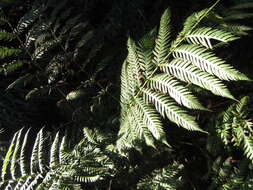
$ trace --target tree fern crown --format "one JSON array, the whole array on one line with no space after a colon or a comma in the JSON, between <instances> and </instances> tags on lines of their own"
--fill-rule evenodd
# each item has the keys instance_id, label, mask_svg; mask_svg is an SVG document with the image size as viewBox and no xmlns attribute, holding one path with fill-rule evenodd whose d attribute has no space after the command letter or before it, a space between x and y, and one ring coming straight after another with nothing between
<instances>
[{"instance_id":1,"label":"tree fern crown","mask_svg":"<svg viewBox=\"0 0 253 190\"><path fill-rule=\"evenodd\" d=\"M189 114L183 107L191 109L207 110L185 84L190 83L194 84L211 92L216 95L232 99L235 99L221 80L249 80L246 76L235 69L231 65L226 64L224 60L215 55L213 43L217 42L226 43L238 39L238 37L227 31L210 27L201 26L200 19L204 19L206 10L196 13L188 18L184 24L184 27L176 39L172 41L171 24L171 14L169 9L166 9L161 18L159 29L154 40L151 35L147 35L137 43L130 37L128 41L128 56L122 67L121 80L121 103L122 115L120 131L121 136L118 143L127 141L134 142L138 139L150 144L154 139L166 143L165 133L162 124L161 116L168 119L178 125L189 130L198 131L203 131L195 121L194 117ZM155 45L148 47L144 44L148 42ZM136 133L137 126L139 133Z\"/></svg>"}]
</instances>

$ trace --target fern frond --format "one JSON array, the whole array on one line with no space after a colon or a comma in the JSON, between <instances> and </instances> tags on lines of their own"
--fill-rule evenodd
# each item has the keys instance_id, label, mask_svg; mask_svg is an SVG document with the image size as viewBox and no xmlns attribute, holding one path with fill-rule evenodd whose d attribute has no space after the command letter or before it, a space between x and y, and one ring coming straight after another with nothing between
<instances>
[{"instance_id":1,"label":"fern frond","mask_svg":"<svg viewBox=\"0 0 253 190\"><path fill-rule=\"evenodd\" d=\"M59 136L59 132L58 132L55 137L53 143L51 147L50 154L50 160L49 165L52 169L53 168L59 163L59 156L58 158L59 152L58 154L59 148L59 140L60 142Z\"/></svg>"},{"instance_id":2,"label":"fern frond","mask_svg":"<svg viewBox=\"0 0 253 190\"><path fill-rule=\"evenodd\" d=\"M163 168L154 170L152 173L146 176L139 181L137 185L137 189L142 190L154 190L152 189L161 190L177 190L182 183L180 172L183 168L183 165L180 164L176 162L173 162L173 163L164 167Z\"/></svg>"},{"instance_id":3,"label":"fern frond","mask_svg":"<svg viewBox=\"0 0 253 190\"><path fill-rule=\"evenodd\" d=\"M202 70L214 75L224 80L249 80L246 76L233 68L232 66L226 64L225 65L223 60L217 57L212 53L208 51L204 48L194 45L183 45L177 48L176 48L172 55L176 58L181 58L189 61L196 66Z\"/></svg>"},{"instance_id":4,"label":"fern frond","mask_svg":"<svg viewBox=\"0 0 253 190\"><path fill-rule=\"evenodd\" d=\"M28 136L30 131L30 127L25 134L21 149L20 156L20 166L21 176L25 176L28 175L29 171L27 159L26 153L28 145Z\"/></svg>"},{"instance_id":5,"label":"fern frond","mask_svg":"<svg viewBox=\"0 0 253 190\"><path fill-rule=\"evenodd\" d=\"M28 130L22 140L23 135L21 130L15 134L6 157L6 159L2 169L2 181L1 188L10 188L16 190L51 189L54 185L56 189L58 189L65 184L70 187L74 184L87 183L95 182L104 179L105 176L111 177L117 172L115 168L116 160L112 158L117 153L115 153L99 148L104 146L106 140L98 144L95 145L83 140L70 151L66 151L66 141L64 137L61 141L61 145L59 147L60 138L58 132L56 135L51 146L49 162L47 160L47 151L44 147L46 139L42 128L37 135L37 137L33 146L31 162L31 167L27 168L27 161L24 161L25 149L31 149L27 146ZM16 167L22 173L15 173ZM9 168L8 166L11 158L12 162ZM20 149L20 144L22 144L21 152ZM117 155L118 160L122 159ZM11 174L10 178L8 179L9 174ZM60 179L61 183L58 183ZM15 168L13 165L14 162Z\"/></svg>"},{"instance_id":6,"label":"fern frond","mask_svg":"<svg viewBox=\"0 0 253 190\"><path fill-rule=\"evenodd\" d=\"M211 75L198 69L198 68L193 65L188 61L180 59L174 59L174 60L167 64L161 65L162 69L169 74L174 76L179 79L186 82L195 84L205 89L209 90L213 93L220 96L226 97L231 99L235 99L231 94L224 84L218 79Z\"/></svg>"},{"instance_id":7,"label":"fern frond","mask_svg":"<svg viewBox=\"0 0 253 190\"><path fill-rule=\"evenodd\" d=\"M46 159L44 155L45 143L45 137L43 131L43 127L38 134L39 138L38 145L38 164L39 170L42 174L43 173L46 167L46 162L45 164Z\"/></svg>"},{"instance_id":8,"label":"fern frond","mask_svg":"<svg viewBox=\"0 0 253 190\"><path fill-rule=\"evenodd\" d=\"M228 42L238 39L238 37L234 36L232 33L221 30L215 29L208 27L202 27L194 30L188 34L186 36L186 40L190 43L192 43L198 45L202 45L206 47L207 48L213 48L211 41L211 40L215 40L227 43Z\"/></svg>"},{"instance_id":9,"label":"fern frond","mask_svg":"<svg viewBox=\"0 0 253 190\"><path fill-rule=\"evenodd\" d=\"M3 182L6 178L8 166L11 160L13 152L15 147L15 143L18 133L19 132L16 132L13 137L11 143L4 159L3 165L2 167L2 171L1 171L2 173L1 176Z\"/></svg>"},{"instance_id":10,"label":"fern frond","mask_svg":"<svg viewBox=\"0 0 253 190\"><path fill-rule=\"evenodd\" d=\"M2 67L0 67L0 72L6 73L4 74L7 75L12 72L13 72L22 67L25 63L25 62L19 60L15 60L11 62L6 64L2 65Z\"/></svg>"},{"instance_id":11,"label":"fern frond","mask_svg":"<svg viewBox=\"0 0 253 190\"><path fill-rule=\"evenodd\" d=\"M213 53L212 48L237 39L233 32L229 32L221 25L226 23L217 15L210 10L214 7L196 12L186 19L183 29L177 36L175 40L171 42L170 12L167 8L161 18L159 30L153 45L150 41L153 39L153 35L148 34L136 44L130 37L128 41L128 55L126 61L124 62L121 77L121 123L119 136L122 136L120 143L126 143L130 139L143 140L144 136L139 134L144 134L140 126L145 124L154 137L159 140L157 134L156 127L161 127L161 121L158 116L154 117L155 110L149 110L150 104L155 105L156 110L162 115L178 125L190 130L203 131L198 126L193 117L186 113L183 108L176 105L179 104L190 109L194 109L207 110L199 102L187 86L182 86L186 83L192 83L211 92L216 95L236 100L221 80L251 80L235 69ZM214 30L209 22L213 20L217 21L217 26ZM129 114L129 110L134 108L135 114ZM145 102L138 102L141 95ZM181 45L187 40L189 44ZM136 130L137 136L131 133ZM212 41L220 42L212 45ZM130 148L134 143L129 143ZM146 41L148 45L144 45Z\"/></svg>"},{"instance_id":12,"label":"fern frond","mask_svg":"<svg viewBox=\"0 0 253 190\"><path fill-rule=\"evenodd\" d=\"M149 130L152 134L157 140L166 141L166 139L165 135L159 115L156 111L152 106L145 103L142 99L137 97L135 100L138 106L138 109L140 109L140 118L144 118L143 119L145 126L147 126Z\"/></svg>"},{"instance_id":13,"label":"fern frond","mask_svg":"<svg viewBox=\"0 0 253 190\"><path fill-rule=\"evenodd\" d=\"M140 64L141 62L139 60L139 56L138 54L136 45L134 41L130 38L129 37L128 44L128 55L127 60L129 64L132 69L133 75L135 79L136 77L136 80L135 80L138 86L141 86L140 75L141 70L141 66Z\"/></svg>"},{"instance_id":14,"label":"fern frond","mask_svg":"<svg viewBox=\"0 0 253 190\"><path fill-rule=\"evenodd\" d=\"M40 135L37 135L34 143L31 155L31 159L30 164L31 174L33 174L37 173L38 167L37 169L38 157L38 148L40 137Z\"/></svg>"},{"instance_id":15,"label":"fern frond","mask_svg":"<svg viewBox=\"0 0 253 190\"><path fill-rule=\"evenodd\" d=\"M65 156L66 158L65 153L67 149L67 143L66 136L64 136L61 141L59 149L59 161L60 163L64 163L65 158Z\"/></svg>"},{"instance_id":16,"label":"fern frond","mask_svg":"<svg viewBox=\"0 0 253 190\"><path fill-rule=\"evenodd\" d=\"M244 115L244 113L247 109L246 105L247 106L248 105L250 98L247 96L246 96L242 98L241 99L237 105L236 103L236 107L235 107L237 112L241 115Z\"/></svg>"},{"instance_id":17,"label":"fern frond","mask_svg":"<svg viewBox=\"0 0 253 190\"><path fill-rule=\"evenodd\" d=\"M218 123L217 127L217 131L225 145L232 143L235 147L239 147L243 149L244 153L248 159L253 160L253 132L252 128L253 124L250 120L247 119L248 114L247 109L249 101L249 97L245 96L237 103L230 106L229 107L226 111L222 113L222 122Z\"/></svg>"},{"instance_id":18,"label":"fern frond","mask_svg":"<svg viewBox=\"0 0 253 190\"><path fill-rule=\"evenodd\" d=\"M131 118L130 123L132 126L130 133L130 135L128 141L130 141L132 145L131 146L137 145L144 137L145 141L148 139L147 142L151 142L153 141L148 138L146 137L151 137L151 139L154 138L151 135L147 136L146 135L145 131L148 131L144 129L146 128L146 127L143 121L139 112L137 112L136 107L136 106L132 107L131 106L129 117Z\"/></svg>"},{"instance_id":19,"label":"fern frond","mask_svg":"<svg viewBox=\"0 0 253 190\"><path fill-rule=\"evenodd\" d=\"M151 31L151 32L144 36L138 43L137 48L140 62L141 69L145 75L145 78L147 78L151 77L151 75L154 69L155 69L155 65L153 62L153 51L152 53L154 37L153 35L153 31Z\"/></svg>"},{"instance_id":20,"label":"fern frond","mask_svg":"<svg viewBox=\"0 0 253 190\"><path fill-rule=\"evenodd\" d=\"M198 101L196 97L186 88L174 77L166 74L159 74L150 79L150 80L149 84L152 89L155 89L160 91L164 93L168 93L176 102L188 108L193 109L208 110L202 106Z\"/></svg>"},{"instance_id":21,"label":"fern frond","mask_svg":"<svg viewBox=\"0 0 253 190\"><path fill-rule=\"evenodd\" d=\"M15 144L16 144L14 149L12 157L11 162L10 170L11 174L13 180L16 180L17 176L16 166L17 164L18 156L20 153L20 147L21 147L19 142L21 141L21 137L22 131L24 129L22 129L18 132L17 137Z\"/></svg>"},{"instance_id":22,"label":"fern frond","mask_svg":"<svg viewBox=\"0 0 253 190\"><path fill-rule=\"evenodd\" d=\"M15 36L14 34L10 32L6 32L5 30L0 30L0 40L9 41L10 41L16 38L16 34Z\"/></svg>"},{"instance_id":23,"label":"fern frond","mask_svg":"<svg viewBox=\"0 0 253 190\"><path fill-rule=\"evenodd\" d=\"M154 55L154 64L157 65L158 65L164 62L164 60L168 53L170 45L171 39L171 29L170 20L171 14L169 9L166 9L163 14L160 21L160 25L159 30L156 41L155 40L155 45L153 53Z\"/></svg>"},{"instance_id":24,"label":"fern frond","mask_svg":"<svg viewBox=\"0 0 253 190\"><path fill-rule=\"evenodd\" d=\"M189 130L202 131L204 131L203 130L199 128L198 124L195 122L193 117L187 114L186 113L183 109L175 105L175 102L168 98L166 95L160 94L156 92L152 92L151 90L147 89L142 89L144 101L147 103L151 103L154 104L158 112L164 117L166 116L169 119L173 122L180 126Z\"/></svg>"},{"instance_id":25,"label":"fern frond","mask_svg":"<svg viewBox=\"0 0 253 190\"><path fill-rule=\"evenodd\" d=\"M122 66L121 75L121 89L120 102L127 105L129 102L131 97L132 91L134 87L131 85L130 81L132 80L129 76L127 66L127 62L125 61ZM126 106L122 106L123 109Z\"/></svg>"},{"instance_id":26,"label":"fern frond","mask_svg":"<svg viewBox=\"0 0 253 190\"><path fill-rule=\"evenodd\" d=\"M245 135L244 136L244 140L243 144L244 152L247 158L250 158L248 159L253 160L253 141L252 137L253 136L249 137ZM243 132L243 129L241 129L242 131L240 132Z\"/></svg>"},{"instance_id":27,"label":"fern frond","mask_svg":"<svg viewBox=\"0 0 253 190\"><path fill-rule=\"evenodd\" d=\"M15 30L15 32L20 33L21 33L27 29L30 25L36 21L40 15L40 14L43 10L43 7L33 6L31 10L31 11L28 12L20 19L18 24Z\"/></svg>"},{"instance_id":28,"label":"fern frond","mask_svg":"<svg viewBox=\"0 0 253 190\"><path fill-rule=\"evenodd\" d=\"M21 49L11 48L4 47L0 47L0 57L1 59L11 56L16 55L21 52Z\"/></svg>"},{"instance_id":29,"label":"fern frond","mask_svg":"<svg viewBox=\"0 0 253 190\"><path fill-rule=\"evenodd\" d=\"M194 30L197 25L203 18L209 14L208 9L205 9L198 12L194 12L193 14L188 17L187 18L183 24L183 28L181 32L179 34L177 38L173 41L171 46L172 48L176 48L181 42L185 36L191 32L193 30Z\"/></svg>"}]
</instances>

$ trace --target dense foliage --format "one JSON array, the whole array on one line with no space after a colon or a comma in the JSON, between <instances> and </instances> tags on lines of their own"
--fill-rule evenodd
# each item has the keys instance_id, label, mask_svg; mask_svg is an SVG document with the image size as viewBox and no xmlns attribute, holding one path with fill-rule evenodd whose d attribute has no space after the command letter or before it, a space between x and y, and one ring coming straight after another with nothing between
<instances>
[{"instance_id":1,"label":"dense foliage","mask_svg":"<svg viewBox=\"0 0 253 190\"><path fill-rule=\"evenodd\" d=\"M8 190L59 189L96 189L185 190L194 189L222 190L253 189L253 164L252 79L253 73L249 70L252 58L251 45L252 40L251 33L253 3L245 0L235 1L163 1L151 2L143 0L126 1L110 0L86 0L68 1L44 0L22 1L2 0L0 4L1 8L0 15L0 120L1 136L0 162L1 174L0 188Z\"/></svg>"}]
</instances>

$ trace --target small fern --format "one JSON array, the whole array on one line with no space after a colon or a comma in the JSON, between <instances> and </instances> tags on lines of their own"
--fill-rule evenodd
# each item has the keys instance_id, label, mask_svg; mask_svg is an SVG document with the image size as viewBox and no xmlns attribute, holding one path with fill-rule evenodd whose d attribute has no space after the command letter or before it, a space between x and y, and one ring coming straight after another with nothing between
<instances>
[{"instance_id":1,"label":"small fern","mask_svg":"<svg viewBox=\"0 0 253 190\"><path fill-rule=\"evenodd\" d=\"M212 184L206 189L209 190L215 190L213 189L222 190L238 190L236 189L248 190L252 189L253 185L252 184L252 177L253 173L252 168L252 163L250 163L248 159L236 160L232 158L234 157L227 157L226 159L222 159L220 155L213 163L212 168Z\"/></svg>"},{"instance_id":2,"label":"small fern","mask_svg":"<svg viewBox=\"0 0 253 190\"><path fill-rule=\"evenodd\" d=\"M145 177L139 181L137 185L137 189L144 190L168 190L175 190L179 188L182 183L182 177L180 174L183 168L183 166L176 162L173 163L173 164L163 167L164 168L154 170L151 174Z\"/></svg>"},{"instance_id":3,"label":"small fern","mask_svg":"<svg viewBox=\"0 0 253 190\"><path fill-rule=\"evenodd\" d=\"M231 105L223 114L222 112L222 120L221 122L217 122L217 131L225 145L233 144L234 146L238 147L243 150L245 155L248 159L253 160L253 133L252 129L253 123L246 117L248 117L247 108L249 101L249 97L243 97L240 101L239 103Z\"/></svg>"}]
</instances>

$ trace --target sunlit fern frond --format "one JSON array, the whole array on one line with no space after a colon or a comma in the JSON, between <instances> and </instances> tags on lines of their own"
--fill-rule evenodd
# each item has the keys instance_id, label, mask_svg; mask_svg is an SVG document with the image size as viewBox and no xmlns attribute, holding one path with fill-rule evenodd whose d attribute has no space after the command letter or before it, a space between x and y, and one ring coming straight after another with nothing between
<instances>
[{"instance_id":1,"label":"sunlit fern frond","mask_svg":"<svg viewBox=\"0 0 253 190\"><path fill-rule=\"evenodd\" d=\"M175 58L179 58L190 61L191 63L199 68L203 71L207 72L218 77L223 80L248 80L248 78L243 74L234 69L233 67L227 64L223 64L226 62L219 58L204 48L194 45L183 45L181 46L180 46L174 50L173 55Z\"/></svg>"},{"instance_id":2,"label":"sunlit fern frond","mask_svg":"<svg viewBox=\"0 0 253 190\"><path fill-rule=\"evenodd\" d=\"M226 64L224 60L215 55L214 51L212 50L214 41L225 43L238 39L234 34L224 30L211 27L202 27L202 21L211 14L208 9L193 14L186 19L182 30L174 41L172 41L170 16L170 11L166 10L162 16L155 41L151 35L147 35L138 42L134 42L131 38L128 41L128 55L122 67L121 80L121 113L123 117L121 119L121 128L119 134L119 142L127 139L131 141L131 137L139 140L144 139L142 133L133 133L136 127L140 128L143 124L155 138L157 140L166 143L162 122L159 118L158 111L162 117L166 118L180 126L193 131L203 131L195 121L194 117L187 113L185 109L177 105L178 104L191 109L208 110L200 103L195 95L188 88L187 83L196 85L211 92L216 95L236 100L222 81L223 80L251 80L230 65ZM128 116L131 109L136 107L140 108L139 114ZM147 37L149 36L154 45L146 46L144 42L148 42ZM157 134L163 134L163 138ZM138 126L135 121L139 121ZM139 101L144 99L144 102Z\"/></svg>"},{"instance_id":3,"label":"sunlit fern frond","mask_svg":"<svg viewBox=\"0 0 253 190\"><path fill-rule=\"evenodd\" d=\"M168 93L177 103L191 109L200 109L206 110L198 101L196 97L186 88L185 88L183 84L179 82L176 78L170 75L166 74L159 74L150 79L149 83L150 87L154 90L158 90L164 93Z\"/></svg>"},{"instance_id":4,"label":"sunlit fern frond","mask_svg":"<svg viewBox=\"0 0 253 190\"><path fill-rule=\"evenodd\" d=\"M166 9L163 14L160 21L160 25L159 30L157 36L157 38L155 42L155 46L153 51L154 57L153 61L154 63L154 64L158 65L164 62L165 61L165 57L167 56L171 41L171 25L170 21L171 17L171 14L169 9Z\"/></svg>"},{"instance_id":5,"label":"sunlit fern frond","mask_svg":"<svg viewBox=\"0 0 253 190\"><path fill-rule=\"evenodd\" d=\"M212 49L213 47L211 41L211 40L215 40L220 41L226 43L237 39L237 37L232 34L232 33L208 27L201 27L203 28L198 28L187 35L186 36L186 40L190 42L191 43L198 45L202 45L208 48Z\"/></svg>"},{"instance_id":6,"label":"sunlit fern frond","mask_svg":"<svg viewBox=\"0 0 253 190\"><path fill-rule=\"evenodd\" d=\"M170 62L170 63L162 65L161 68L167 73L171 75L173 75L177 78L183 81L197 85L205 89L209 90L213 93L217 95L229 98L234 99L234 98L223 83L222 82L222 81L215 77L205 72L200 70L200 69L193 65L187 60L177 58Z\"/></svg>"}]
</instances>

